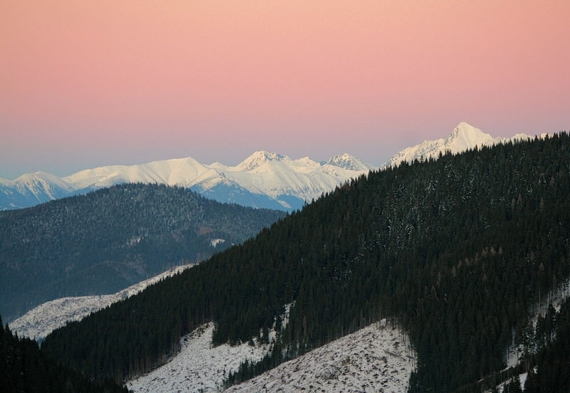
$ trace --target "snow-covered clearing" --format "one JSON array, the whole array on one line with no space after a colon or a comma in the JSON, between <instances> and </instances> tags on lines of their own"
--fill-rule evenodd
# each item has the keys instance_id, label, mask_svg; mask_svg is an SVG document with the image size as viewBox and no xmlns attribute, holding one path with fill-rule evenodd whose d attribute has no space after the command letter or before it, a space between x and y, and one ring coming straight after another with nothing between
<instances>
[{"instance_id":1,"label":"snow-covered clearing","mask_svg":"<svg viewBox=\"0 0 570 393\"><path fill-rule=\"evenodd\" d=\"M415 365L415 355L405 343L409 341L398 328L383 327L379 324L373 324L359 331L328 344L294 360L285 363L251 380L228 389L227 392L371 392L407 392L409 380Z\"/></svg>"},{"instance_id":2,"label":"snow-covered clearing","mask_svg":"<svg viewBox=\"0 0 570 393\"><path fill-rule=\"evenodd\" d=\"M373 324L355 333L339 339L298 358L282 364L278 367L242 384L228 388L229 392L406 392L410 376L415 366L415 354L405 343L409 342L406 336L399 329L381 324ZM182 339L182 351L164 366L128 383L127 387L135 392L213 392L222 390L223 380L230 372L238 370L241 363L247 359L251 361L260 360L269 350L269 345L253 347L247 344L234 347L223 345L213 348L211 344L213 326L208 324Z\"/></svg>"},{"instance_id":3,"label":"snow-covered clearing","mask_svg":"<svg viewBox=\"0 0 570 393\"><path fill-rule=\"evenodd\" d=\"M269 345L257 346L252 346L246 343L239 346L221 345L216 347L212 347L212 336L215 326L211 323L203 326L181 339L181 351L170 362L151 372L127 383L127 387L131 390L138 393L147 392L157 393L162 392L213 392L221 390L225 378L233 371L237 371L241 363L247 359L256 362L262 359L270 349Z\"/></svg>"},{"instance_id":4,"label":"snow-covered clearing","mask_svg":"<svg viewBox=\"0 0 570 393\"><path fill-rule=\"evenodd\" d=\"M190 264L179 266L113 294L96 296L69 297L57 299L41 304L9 324L10 329L21 337L26 337L37 340L43 339L54 330L65 325L69 322L81 320L92 313L100 310L114 303L128 298L142 291L149 286L156 283L165 278L177 274L195 265Z\"/></svg>"}]
</instances>

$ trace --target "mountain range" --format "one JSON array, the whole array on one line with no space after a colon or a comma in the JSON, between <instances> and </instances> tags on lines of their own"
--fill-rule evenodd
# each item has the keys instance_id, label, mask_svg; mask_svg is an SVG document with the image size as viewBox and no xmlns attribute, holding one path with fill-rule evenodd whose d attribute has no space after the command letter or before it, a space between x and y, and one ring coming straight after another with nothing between
<instances>
[{"instance_id":1,"label":"mountain range","mask_svg":"<svg viewBox=\"0 0 570 393\"><path fill-rule=\"evenodd\" d=\"M12 181L0 179L0 209L22 208L67 196L87 193L91 191L123 183L163 184L188 188L208 198L223 202L234 203L250 207L275 209L288 211L301 208L305 202L316 198L346 181L369 171L372 167L347 154L331 157L328 161L318 163L307 157L295 160L283 155L259 150L236 166L228 166L218 163L206 165L200 163L191 157L152 162L134 166L108 166L84 170L63 178L59 178L43 172L23 175Z\"/></svg>"},{"instance_id":2,"label":"mountain range","mask_svg":"<svg viewBox=\"0 0 570 393\"><path fill-rule=\"evenodd\" d=\"M257 151L236 166L227 166L217 162L209 165L202 164L191 157L159 161L129 166L121 165L107 166L84 170L62 178L43 172L25 174L14 180L0 179L0 210L23 208L63 197L80 194L122 183L153 183L179 186L188 188L210 199L251 207L277 209L287 211L298 210L305 204L351 179L356 178L376 168L348 154L337 155L324 162L317 162L307 157L294 160L284 155L265 151ZM462 121L447 138L429 141L405 149L395 155L379 168L396 166L403 161L409 162L436 157L441 153L449 152L456 154L476 147L489 146L511 140L524 140L532 138L524 134L518 134L511 138L495 138Z\"/></svg>"},{"instance_id":3,"label":"mountain range","mask_svg":"<svg viewBox=\"0 0 570 393\"><path fill-rule=\"evenodd\" d=\"M550 372L564 365L570 351L570 310L566 301L557 306L551 295L560 291L567 297L570 276L568 238L569 138L567 133L526 142L501 144L456 155L443 154L441 158L390 167L353 180L291 214L243 244L214 255L211 259L146 288L142 292L49 334L42 343L42 352L99 380L110 377L142 391L200 390L216 389L204 378L201 386L186 385L200 378L201 369L188 368L199 346L229 353L211 365L204 356L203 372L215 372L224 385L243 381L282 364L273 378L254 379L243 390L292 391L298 386L315 391L339 391L343 388L364 391L392 388L374 385L392 359L396 343L379 351L363 346L341 357L346 345L331 350L327 344L386 319L404 332L397 347L414 350L408 355L414 370L407 378L407 391L468 392L490 391L512 378L525 374L525 392L539 392L531 386L549 386L560 381L562 374ZM297 360L319 348L332 354L332 358L319 358L322 367L305 371ZM269 343L271 349L261 360L258 353L235 369L232 350L254 353ZM367 374L350 382L344 371ZM559 391L567 392L567 380Z\"/></svg>"},{"instance_id":4,"label":"mountain range","mask_svg":"<svg viewBox=\"0 0 570 393\"><path fill-rule=\"evenodd\" d=\"M530 393L541 391L537 386L566 386L552 366L560 367L567 344L568 308L564 301L569 296L567 235L565 195L568 184L567 163L567 135L523 144L510 144L491 150L479 139L462 122L448 138L415 146L417 155L401 155L401 161L369 176L354 180L300 212L296 212L245 245L231 249L199 267L195 274L169 278L130 300L132 296L164 277L159 277L113 295L62 299L42 305L22 318L24 325L10 324L20 335L41 337L62 323L53 318L61 306L73 321L117 301L129 303L93 315L86 324L73 324L71 337L60 341L83 352L109 346L121 329L107 337L108 324L82 349L75 343L93 321L120 323L130 340L135 340L143 325L158 321L136 348L142 349L173 340L173 358L150 359L147 354L127 367L155 370L145 375L130 374L127 386L136 392L199 391L213 391L244 380L280 363L278 347L295 359L228 391L339 391L343 389L406 391L422 391L440 386L434 391L480 391L481 387L510 393L517 383ZM448 153L458 146L473 145L482 150L451 158ZM123 198L135 204L145 198L128 193ZM395 317L389 325L377 319L382 314ZM192 331L191 320L208 322ZM207 299L202 310L188 305ZM137 236L126 239L129 247L140 241ZM104 362L118 363L111 351ZM210 244L215 247L221 239L210 236ZM178 274L184 266L163 276ZM132 326L123 323L130 319L137 322ZM214 274L204 280L207 269ZM355 330L354 334L333 340ZM130 189L113 186L110 190Z\"/></svg>"}]
</instances>

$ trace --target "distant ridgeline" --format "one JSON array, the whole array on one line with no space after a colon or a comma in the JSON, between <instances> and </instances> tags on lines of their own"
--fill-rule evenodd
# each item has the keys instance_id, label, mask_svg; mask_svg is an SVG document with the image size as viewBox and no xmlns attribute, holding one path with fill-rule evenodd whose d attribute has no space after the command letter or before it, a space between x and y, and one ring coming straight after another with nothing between
<instances>
[{"instance_id":1,"label":"distant ridgeline","mask_svg":"<svg viewBox=\"0 0 570 393\"><path fill-rule=\"evenodd\" d=\"M480 380L492 388L497 381L486 377L504 369L506 349L529 322L530 305L546 300L546 295L570 278L570 139L566 132L543 139L497 146L400 166L368 174L326 195L261 232L256 238L217 254L195 268L154 285L138 295L52 333L43 343L42 350L97 379L108 377L129 378L159 366L178 350L179 338L206 322L216 322L215 344L247 342L280 321L284 305L293 303L289 320L266 367L270 367L386 317L396 320L407 332L418 355L418 368L411 378L411 392L481 391ZM528 368L539 362L538 355L529 354ZM531 380L538 381L544 370L541 366ZM560 361L551 352L550 365Z\"/></svg>"},{"instance_id":2,"label":"distant ridgeline","mask_svg":"<svg viewBox=\"0 0 570 393\"><path fill-rule=\"evenodd\" d=\"M0 312L8 323L34 306L53 299L69 296L96 295L113 293L177 265L205 260L214 253L245 241L286 214L281 212L224 204L204 198L187 189L162 185L125 184L99 190L82 196L69 197L26 209L0 212Z\"/></svg>"}]
</instances>

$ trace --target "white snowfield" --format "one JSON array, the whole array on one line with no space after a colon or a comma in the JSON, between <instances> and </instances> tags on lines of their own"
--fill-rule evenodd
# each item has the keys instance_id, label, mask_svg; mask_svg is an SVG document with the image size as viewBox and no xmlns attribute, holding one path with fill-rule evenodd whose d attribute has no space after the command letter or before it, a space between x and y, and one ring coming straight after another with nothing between
<instances>
[{"instance_id":1,"label":"white snowfield","mask_svg":"<svg viewBox=\"0 0 570 393\"><path fill-rule=\"evenodd\" d=\"M404 333L397 328L377 323L328 344L298 358L285 363L251 380L229 388L227 392L400 392L406 392L411 374L415 367L415 353L406 345L409 341ZM234 347L223 345L212 348L211 343L213 328L212 324L207 324L181 340L182 351L168 363L144 376L128 382L126 386L135 393L152 392L158 393L175 392L215 392L223 390L223 381L230 372L238 370L240 364L246 360L253 361L262 359L269 349L269 345L252 347L248 343Z\"/></svg>"},{"instance_id":2,"label":"white snowfield","mask_svg":"<svg viewBox=\"0 0 570 393\"><path fill-rule=\"evenodd\" d=\"M79 321L92 313L100 310L112 304L130 297L142 291L149 286L194 266L191 264L179 266L113 294L96 296L66 297L43 303L9 324L10 329L21 337L27 337L36 340L41 340L54 330L65 325L69 322L75 321Z\"/></svg>"}]
</instances>

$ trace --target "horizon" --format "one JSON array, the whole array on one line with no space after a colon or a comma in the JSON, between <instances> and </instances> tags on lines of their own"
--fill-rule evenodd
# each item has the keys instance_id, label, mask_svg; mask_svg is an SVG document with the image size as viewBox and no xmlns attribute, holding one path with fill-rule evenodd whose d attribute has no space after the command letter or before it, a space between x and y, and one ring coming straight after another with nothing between
<instances>
[{"instance_id":1,"label":"horizon","mask_svg":"<svg viewBox=\"0 0 570 393\"><path fill-rule=\"evenodd\" d=\"M129 2L56 0L52 2L6 0L0 4L0 178L11 180L23 174L41 171L61 177L86 169L111 165L132 165L189 156L200 162L235 165L255 151L274 151L295 159L307 156L318 162L345 152L377 167L404 148L447 136L459 122L466 121L494 137L509 137L518 133L537 135L570 129L570 53L567 49L567 38L570 34L570 2L555 0L514 0L459 3L451 0L436 0L427 5L408 0L395 3L387 0L288 2L249 0L229 4L220 0L183 2L142 0L134 6Z\"/></svg>"},{"instance_id":2,"label":"horizon","mask_svg":"<svg viewBox=\"0 0 570 393\"><path fill-rule=\"evenodd\" d=\"M21 176L28 174L45 173L56 176L60 179L71 176L83 171L115 166L124 167L140 166L160 162L175 160L193 159L203 165L208 166L216 164L220 164L226 167L235 167L249 158L253 155L260 152L282 155L294 161L299 159L308 158L318 163L323 163L336 156L347 154L358 160L365 165L371 165L375 168L379 168L388 163L390 159L405 149L417 146L425 142L445 139L450 136L453 131L462 124L466 125L480 131L485 134L489 134L475 126L463 121L462 121L447 134L430 140L426 140L406 146L399 150L391 153L379 163L370 163L347 151L334 153L322 159L316 159L308 155L292 156L283 153L279 151L266 150L262 149L254 151L241 158L237 162L229 163L224 162L221 160L217 160L210 162L202 162L194 157L190 156L159 159L145 162L121 163L112 163L83 168L74 171L74 172L61 175L41 169L34 171L22 173L12 178L7 178L0 175L0 179L11 181L17 180ZM506 136L507 138L514 137L515 134ZM536 136L540 134L527 134L531 136ZM490 135L494 138L498 137L495 135ZM551 135L554 133L545 133Z\"/></svg>"},{"instance_id":3,"label":"horizon","mask_svg":"<svg viewBox=\"0 0 570 393\"><path fill-rule=\"evenodd\" d=\"M292 157L279 151L259 150L253 152L242 158L237 162L230 164L225 163L219 160L211 162L201 162L193 157L189 156L183 157L178 157L128 164L110 164L80 169L74 172L63 175L59 175L42 170L23 173L12 179L8 179L0 175L0 179L4 180L13 181L24 175L29 174L45 173L56 176L61 179L72 176L83 171L109 167L127 167L142 166L155 163L166 162L176 160L192 159L205 166L211 166L216 164L220 164L225 167L230 168L235 167L244 162L257 153L262 153L275 154L286 157L293 161L300 160L304 158L308 158L315 162L322 164L334 157L348 154L365 165L372 166L376 169L380 169L384 165L388 164L390 160L406 149L418 146L426 142L447 139L459 127L465 125L470 129L478 131L484 134L488 134L484 131L466 122L462 121L447 135L431 140L425 140L419 143L407 146L400 150L391 154L379 164L373 164L365 161L347 151L343 152L335 153L322 160L318 160L308 155L303 155L296 157ZM498 137L489 134L493 139ZM506 138L511 138L516 135L511 135ZM551 135L554 133L542 133ZM530 136L539 136L538 135L528 135Z\"/></svg>"}]
</instances>

